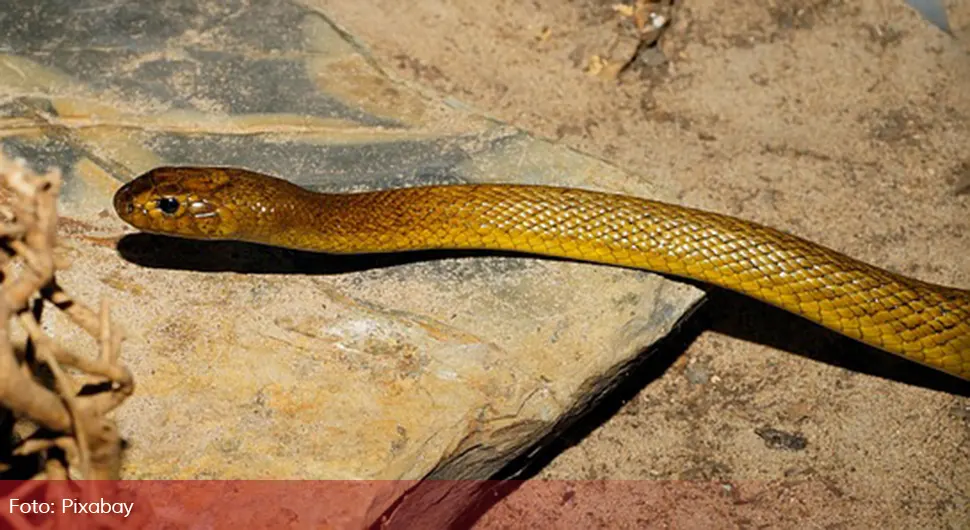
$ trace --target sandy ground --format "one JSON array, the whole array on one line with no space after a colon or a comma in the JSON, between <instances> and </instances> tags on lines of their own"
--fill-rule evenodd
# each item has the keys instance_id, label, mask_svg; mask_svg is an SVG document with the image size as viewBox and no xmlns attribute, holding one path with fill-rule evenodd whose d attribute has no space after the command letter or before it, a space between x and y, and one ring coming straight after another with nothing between
<instances>
[{"instance_id":1,"label":"sandy ground","mask_svg":"<svg viewBox=\"0 0 970 530\"><path fill-rule=\"evenodd\" d=\"M613 83L585 74L591 56L608 54L624 31L607 1L422 0L417 2L320 0L313 2L359 38L394 76L430 87L513 124L613 162L648 179L677 189L680 202L759 221L829 245L856 257L933 282L970 288L970 194L954 191L970 172L966 148L970 137L970 56L967 45L935 31L898 1L726 2L682 1L657 53ZM970 521L970 392L967 385L860 352L853 344L772 309L729 295L716 295L683 335L679 358L655 381L647 371L563 444L577 442L540 469L537 477L574 480L604 479L707 480L724 486L713 494L677 494L632 504L593 505L573 510L574 524L626 527L768 526L966 528ZM515 492L480 522L486 528L521 519L527 501ZM582 496L569 495L568 504L582 506ZM769 457L759 448L773 442Z\"/></svg>"}]
</instances>

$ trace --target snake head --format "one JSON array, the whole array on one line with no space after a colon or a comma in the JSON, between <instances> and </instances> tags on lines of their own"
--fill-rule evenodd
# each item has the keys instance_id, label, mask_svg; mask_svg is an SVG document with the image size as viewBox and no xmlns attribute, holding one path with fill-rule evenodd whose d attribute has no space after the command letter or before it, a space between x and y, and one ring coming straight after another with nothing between
<instances>
[{"instance_id":1,"label":"snake head","mask_svg":"<svg viewBox=\"0 0 970 530\"><path fill-rule=\"evenodd\" d=\"M124 221L136 228L146 232L196 239L233 239L238 228L231 201L231 194L223 193L224 189L231 185L229 171L216 168L199 169L195 168L161 167L152 170L132 180L117 191L113 200L115 210Z\"/></svg>"}]
</instances>

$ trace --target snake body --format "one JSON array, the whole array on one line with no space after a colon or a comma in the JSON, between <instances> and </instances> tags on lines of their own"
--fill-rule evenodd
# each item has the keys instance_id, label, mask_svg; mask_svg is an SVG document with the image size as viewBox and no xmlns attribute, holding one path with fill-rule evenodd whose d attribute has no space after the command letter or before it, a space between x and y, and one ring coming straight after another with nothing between
<instances>
[{"instance_id":1,"label":"snake body","mask_svg":"<svg viewBox=\"0 0 970 530\"><path fill-rule=\"evenodd\" d=\"M244 241L301 250L332 253L370 253L438 249L468 249L512 251L643 269L687 278L729 289L779 307L859 341L965 379L970 379L970 291L927 283L878 268L799 237L729 216L636 197L577 189L527 185L495 184L416 187L359 193L316 193L267 175L232 168L164 167L152 170L123 186L115 195L114 207L123 220L142 231L189 238Z\"/></svg>"}]
</instances>

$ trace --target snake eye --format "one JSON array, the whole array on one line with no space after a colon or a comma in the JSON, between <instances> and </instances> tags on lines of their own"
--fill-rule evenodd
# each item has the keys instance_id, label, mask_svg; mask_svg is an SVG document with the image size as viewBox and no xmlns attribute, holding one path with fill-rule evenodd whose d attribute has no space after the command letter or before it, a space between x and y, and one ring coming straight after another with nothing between
<instances>
[{"instance_id":1,"label":"snake eye","mask_svg":"<svg viewBox=\"0 0 970 530\"><path fill-rule=\"evenodd\" d=\"M178 211L179 207L179 202L176 198L166 197L157 200L157 205L160 210L164 213L169 215L173 215Z\"/></svg>"}]
</instances>

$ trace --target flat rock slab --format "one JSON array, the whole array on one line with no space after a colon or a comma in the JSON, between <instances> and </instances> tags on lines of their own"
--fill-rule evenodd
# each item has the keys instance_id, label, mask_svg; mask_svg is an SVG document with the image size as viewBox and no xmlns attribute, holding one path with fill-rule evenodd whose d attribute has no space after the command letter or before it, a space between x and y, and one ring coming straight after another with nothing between
<instances>
[{"instance_id":1,"label":"flat rock slab","mask_svg":"<svg viewBox=\"0 0 970 530\"><path fill-rule=\"evenodd\" d=\"M232 165L272 173L318 190L356 190L435 183L512 182L576 186L669 200L669 192L606 163L539 139L390 79L321 13L290 4L224 7L221 2L126 4L51 1L12 6L0 27L0 136L4 149L40 167L60 165L68 176L62 204L64 241L75 264L59 280L83 299L111 298L115 316L130 333L123 354L136 376L137 391L117 415L131 445L123 474L129 478L265 478L398 480L487 478L510 461L539 448L586 410L650 345L666 335L703 296L700 290L644 272L572 262L474 253L425 253L371 257L335 257L227 243L209 244L136 234L120 237L127 230L110 209L110 197L120 184L159 164ZM387 509L412 482L388 482L385 490L368 492L358 514L364 522ZM61 321L48 323L65 343L82 339Z\"/></svg>"}]
</instances>

